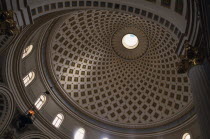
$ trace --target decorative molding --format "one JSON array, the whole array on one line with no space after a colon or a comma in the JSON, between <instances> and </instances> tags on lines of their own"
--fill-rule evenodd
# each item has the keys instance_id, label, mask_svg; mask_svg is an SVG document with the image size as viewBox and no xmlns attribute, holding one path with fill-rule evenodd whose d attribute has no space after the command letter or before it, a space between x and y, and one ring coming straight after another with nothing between
<instances>
[{"instance_id":1,"label":"decorative molding","mask_svg":"<svg viewBox=\"0 0 210 139\"><path fill-rule=\"evenodd\" d=\"M14 21L14 12L10 10L8 11L0 11L0 35L6 35L11 36L15 35L19 33L19 29L17 28L16 21Z\"/></svg>"},{"instance_id":2,"label":"decorative molding","mask_svg":"<svg viewBox=\"0 0 210 139\"><path fill-rule=\"evenodd\" d=\"M31 132L27 132L22 135L16 139L35 139L33 138L42 139L51 139L51 138L47 136L40 132L36 131L29 131Z\"/></svg>"},{"instance_id":3,"label":"decorative molding","mask_svg":"<svg viewBox=\"0 0 210 139\"><path fill-rule=\"evenodd\" d=\"M28 110L34 104L32 103L31 103L27 97L24 87L23 83L22 82L22 78L20 78L20 75L14 74L14 70L16 74L17 73L20 73L19 69L20 67L16 65L21 61L22 50L24 49L23 44L25 44L27 40L28 36L29 37L36 32L31 32L32 28L32 26L30 25L23 29L23 30L17 38L12 47L11 46L7 56L6 63L6 77L7 83L10 89L14 92L15 92L14 98L18 106L22 112L24 112ZM56 134L56 132L51 131L49 127L52 127L50 123L42 122L35 120L34 122L34 126L35 125L52 139L59 139L59 138ZM36 30L38 27L41 27L40 24L36 24L35 26ZM27 38L25 37L22 37L26 34ZM18 58L15 56L19 55ZM41 21L40 21L40 22L44 23Z\"/></svg>"},{"instance_id":4,"label":"decorative molding","mask_svg":"<svg viewBox=\"0 0 210 139\"><path fill-rule=\"evenodd\" d=\"M14 99L11 92L4 84L0 83L0 95L3 97L6 104L4 107L4 110L2 114L2 117L1 117L0 116L1 121L0 122L0 134L2 134L10 123L11 123L12 120L14 115L15 109ZM1 118L4 117L3 118L2 120Z\"/></svg>"},{"instance_id":5,"label":"decorative molding","mask_svg":"<svg viewBox=\"0 0 210 139\"><path fill-rule=\"evenodd\" d=\"M199 46L194 47L189 44L190 43L186 41L184 47L185 45L185 51L184 55L180 56L180 62L177 63L177 72L180 74L186 73L188 71L194 66L202 64L204 59L204 50L203 52L202 48L198 47Z\"/></svg>"}]
</instances>

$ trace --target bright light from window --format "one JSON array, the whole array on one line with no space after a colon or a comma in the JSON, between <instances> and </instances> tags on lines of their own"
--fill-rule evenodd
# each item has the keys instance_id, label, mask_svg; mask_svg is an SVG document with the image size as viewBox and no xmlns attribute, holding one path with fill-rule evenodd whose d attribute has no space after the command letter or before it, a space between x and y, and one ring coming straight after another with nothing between
<instances>
[{"instance_id":1,"label":"bright light from window","mask_svg":"<svg viewBox=\"0 0 210 139\"><path fill-rule=\"evenodd\" d=\"M41 95L37 100L35 103L36 108L39 110L40 110L43 105L44 104L46 100L46 96L45 95Z\"/></svg>"},{"instance_id":2,"label":"bright light from window","mask_svg":"<svg viewBox=\"0 0 210 139\"><path fill-rule=\"evenodd\" d=\"M137 47L139 42L139 41L137 37L138 36L136 36L133 34L126 34L122 39L122 44L123 44L125 48L129 49L133 49Z\"/></svg>"},{"instance_id":3,"label":"bright light from window","mask_svg":"<svg viewBox=\"0 0 210 139\"><path fill-rule=\"evenodd\" d=\"M74 139L83 139L85 134L85 130L82 128L81 128L77 130L75 134Z\"/></svg>"},{"instance_id":4,"label":"bright light from window","mask_svg":"<svg viewBox=\"0 0 210 139\"><path fill-rule=\"evenodd\" d=\"M182 138L183 139L191 139L191 137L189 133L185 133Z\"/></svg>"},{"instance_id":5,"label":"bright light from window","mask_svg":"<svg viewBox=\"0 0 210 139\"><path fill-rule=\"evenodd\" d=\"M33 72L29 72L28 75L26 75L23 79L23 80L25 87L29 85L33 80L35 77L35 73Z\"/></svg>"},{"instance_id":6,"label":"bright light from window","mask_svg":"<svg viewBox=\"0 0 210 139\"><path fill-rule=\"evenodd\" d=\"M22 59L26 57L28 55L29 55L33 48L33 45L30 45L23 50Z\"/></svg>"},{"instance_id":7,"label":"bright light from window","mask_svg":"<svg viewBox=\"0 0 210 139\"><path fill-rule=\"evenodd\" d=\"M101 139L110 139L106 137L104 138Z\"/></svg>"},{"instance_id":8,"label":"bright light from window","mask_svg":"<svg viewBox=\"0 0 210 139\"><path fill-rule=\"evenodd\" d=\"M59 113L61 114L57 114L57 115L53 121L52 124L57 128L59 128L61 124L64 119L64 118L63 114Z\"/></svg>"}]
</instances>

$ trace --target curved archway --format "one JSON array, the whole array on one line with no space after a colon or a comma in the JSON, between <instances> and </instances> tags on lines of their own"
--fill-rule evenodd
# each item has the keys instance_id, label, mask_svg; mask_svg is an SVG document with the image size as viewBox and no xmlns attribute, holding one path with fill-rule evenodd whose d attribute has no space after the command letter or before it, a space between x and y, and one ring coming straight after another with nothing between
<instances>
[{"instance_id":1,"label":"curved archway","mask_svg":"<svg viewBox=\"0 0 210 139\"><path fill-rule=\"evenodd\" d=\"M5 85L1 84L0 85L0 134L3 133L7 126L9 125L12 120L15 109L14 104L14 100L12 96L10 91L9 90Z\"/></svg>"},{"instance_id":2,"label":"curved archway","mask_svg":"<svg viewBox=\"0 0 210 139\"><path fill-rule=\"evenodd\" d=\"M26 133L19 137L18 139L36 139L34 138L39 139L50 139L50 138L42 133L38 132L26 132Z\"/></svg>"}]
</instances>

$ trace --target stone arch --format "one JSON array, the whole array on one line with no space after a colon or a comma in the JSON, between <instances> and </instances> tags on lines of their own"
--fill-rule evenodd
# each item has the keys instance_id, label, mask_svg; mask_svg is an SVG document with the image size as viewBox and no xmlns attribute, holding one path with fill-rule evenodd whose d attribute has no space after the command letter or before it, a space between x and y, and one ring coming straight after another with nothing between
<instances>
[{"instance_id":1,"label":"stone arch","mask_svg":"<svg viewBox=\"0 0 210 139\"><path fill-rule=\"evenodd\" d=\"M15 110L14 105L14 100L11 94L11 93L5 85L1 84L0 85L0 134L3 133L6 128L10 123L13 117L14 111Z\"/></svg>"},{"instance_id":2,"label":"stone arch","mask_svg":"<svg viewBox=\"0 0 210 139\"><path fill-rule=\"evenodd\" d=\"M33 132L28 132L20 136L18 139L35 139L33 138L40 139L51 139L49 137L39 132L37 132L31 131Z\"/></svg>"}]
</instances>

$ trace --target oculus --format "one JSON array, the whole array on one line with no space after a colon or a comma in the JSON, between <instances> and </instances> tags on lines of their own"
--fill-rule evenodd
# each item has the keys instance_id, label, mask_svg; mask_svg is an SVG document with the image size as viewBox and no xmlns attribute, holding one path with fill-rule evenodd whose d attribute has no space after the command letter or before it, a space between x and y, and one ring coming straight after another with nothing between
<instances>
[{"instance_id":1,"label":"oculus","mask_svg":"<svg viewBox=\"0 0 210 139\"><path fill-rule=\"evenodd\" d=\"M133 49L137 47L139 43L139 41L137 37L138 36L136 36L133 34L126 34L122 39L122 43L125 48L129 49Z\"/></svg>"}]
</instances>

